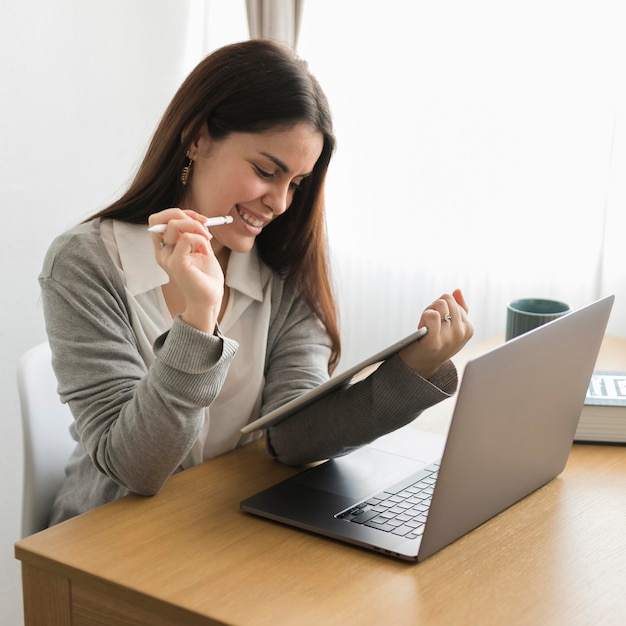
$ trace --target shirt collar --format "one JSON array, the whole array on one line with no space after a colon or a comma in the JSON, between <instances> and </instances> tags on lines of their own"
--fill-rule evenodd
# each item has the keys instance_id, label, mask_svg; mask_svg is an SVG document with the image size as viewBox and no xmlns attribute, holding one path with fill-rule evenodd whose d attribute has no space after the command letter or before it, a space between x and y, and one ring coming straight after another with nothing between
<instances>
[{"instance_id":1,"label":"shirt collar","mask_svg":"<svg viewBox=\"0 0 626 626\"><path fill-rule=\"evenodd\" d=\"M151 238L146 226L122 222L118 220L113 220L113 230L121 265L126 281L126 287L133 296L158 288L170 281L168 275L156 262ZM257 301L263 301L263 291L271 273L269 269L261 260L255 245L250 252L244 253L231 252L225 280L227 286L240 292Z\"/></svg>"},{"instance_id":2,"label":"shirt collar","mask_svg":"<svg viewBox=\"0 0 626 626\"><path fill-rule=\"evenodd\" d=\"M225 281L227 286L257 301L263 301L263 290L267 283L271 273L268 267L261 260L255 245L249 252L243 253L231 252L230 254Z\"/></svg>"},{"instance_id":3,"label":"shirt collar","mask_svg":"<svg viewBox=\"0 0 626 626\"><path fill-rule=\"evenodd\" d=\"M156 262L150 233L148 233L146 226L113 220L113 232L119 256L121 267L124 274L127 288L133 296L144 293L168 283L169 279L168 275Z\"/></svg>"}]
</instances>

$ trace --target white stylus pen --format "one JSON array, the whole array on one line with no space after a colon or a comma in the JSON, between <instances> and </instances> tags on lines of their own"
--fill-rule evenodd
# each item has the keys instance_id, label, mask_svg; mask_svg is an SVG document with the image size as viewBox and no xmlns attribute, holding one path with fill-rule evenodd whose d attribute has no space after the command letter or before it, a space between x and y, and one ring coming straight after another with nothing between
<instances>
[{"instance_id":1,"label":"white stylus pen","mask_svg":"<svg viewBox=\"0 0 626 626\"><path fill-rule=\"evenodd\" d=\"M208 218L204 223L205 227L209 228L208 227L221 225L228 224L233 222L233 216L219 216L221 217ZM165 232L167 224L158 224L148 228L148 231L152 233L161 233Z\"/></svg>"}]
</instances>

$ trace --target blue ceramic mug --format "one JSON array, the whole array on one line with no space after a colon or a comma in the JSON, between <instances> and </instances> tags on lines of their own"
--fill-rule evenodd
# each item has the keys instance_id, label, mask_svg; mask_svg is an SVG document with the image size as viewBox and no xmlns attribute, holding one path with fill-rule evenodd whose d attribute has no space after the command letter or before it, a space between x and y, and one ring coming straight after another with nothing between
<instances>
[{"instance_id":1,"label":"blue ceramic mug","mask_svg":"<svg viewBox=\"0 0 626 626\"><path fill-rule=\"evenodd\" d=\"M564 315L571 311L569 305L561 301L542 298L523 298L511 301L507 307L506 338L507 341Z\"/></svg>"}]
</instances>

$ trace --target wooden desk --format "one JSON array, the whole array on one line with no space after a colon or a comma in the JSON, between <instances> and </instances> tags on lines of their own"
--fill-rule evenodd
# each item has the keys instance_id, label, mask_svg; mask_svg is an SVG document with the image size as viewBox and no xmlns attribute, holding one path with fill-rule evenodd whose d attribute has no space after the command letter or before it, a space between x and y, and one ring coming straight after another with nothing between
<instances>
[{"instance_id":1,"label":"wooden desk","mask_svg":"<svg viewBox=\"0 0 626 626\"><path fill-rule=\"evenodd\" d=\"M239 500L297 471L268 459L260 441L174 476L155 498L130 496L20 541L14 551L22 563L26 624L67 625L130 625L232 624L253 626L361 624L496 625L622 625L626 614L626 447L575 445L563 475L421 564L409 564L240 513Z\"/></svg>"}]
</instances>

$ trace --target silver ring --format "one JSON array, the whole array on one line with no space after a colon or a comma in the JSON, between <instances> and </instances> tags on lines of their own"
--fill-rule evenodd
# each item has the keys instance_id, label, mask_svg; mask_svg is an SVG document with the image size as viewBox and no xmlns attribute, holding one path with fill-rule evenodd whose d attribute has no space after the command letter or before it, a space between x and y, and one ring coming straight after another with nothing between
<instances>
[{"instance_id":1,"label":"silver ring","mask_svg":"<svg viewBox=\"0 0 626 626\"><path fill-rule=\"evenodd\" d=\"M159 243L160 248L162 249L166 247L172 247L175 245L173 244L169 244L162 241L162 242Z\"/></svg>"},{"instance_id":2,"label":"silver ring","mask_svg":"<svg viewBox=\"0 0 626 626\"><path fill-rule=\"evenodd\" d=\"M444 317L441 318L441 321L444 322L450 322L452 318L451 317L449 314Z\"/></svg>"}]
</instances>

